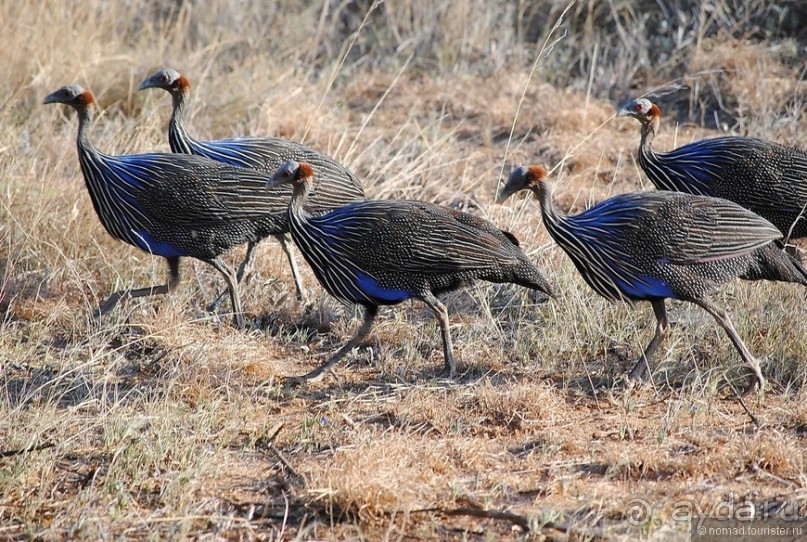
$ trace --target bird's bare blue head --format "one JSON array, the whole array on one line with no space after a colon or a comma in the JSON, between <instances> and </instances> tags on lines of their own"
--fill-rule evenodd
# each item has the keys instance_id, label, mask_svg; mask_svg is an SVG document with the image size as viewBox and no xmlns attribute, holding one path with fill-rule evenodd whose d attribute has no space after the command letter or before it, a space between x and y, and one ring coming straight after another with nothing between
<instances>
[{"instance_id":1,"label":"bird's bare blue head","mask_svg":"<svg viewBox=\"0 0 807 542\"><path fill-rule=\"evenodd\" d=\"M68 105L78 109L83 109L95 104L95 99L91 92L76 84L64 86L48 95L43 102L45 104L56 103L60 103Z\"/></svg>"},{"instance_id":2,"label":"bird's bare blue head","mask_svg":"<svg viewBox=\"0 0 807 542\"><path fill-rule=\"evenodd\" d=\"M139 90L150 88L160 88L167 91L172 94L187 94L190 90L190 84L186 77L176 70L171 68L164 68L154 73L142 81L139 87Z\"/></svg>"},{"instance_id":3,"label":"bird's bare blue head","mask_svg":"<svg viewBox=\"0 0 807 542\"><path fill-rule=\"evenodd\" d=\"M648 124L661 118L661 111L659 107L648 99L644 98L639 98L630 102L620 109L617 116L622 117L632 117L637 119L643 124Z\"/></svg>"},{"instance_id":4,"label":"bird's bare blue head","mask_svg":"<svg viewBox=\"0 0 807 542\"><path fill-rule=\"evenodd\" d=\"M536 165L531 166L521 166L514 169L510 175L507 182L500 188L497 197L497 202L501 203L510 196L519 191L527 189L533 190L538 189L547 178L547 172L542 166Z\"/></svg>"}]
</instances>

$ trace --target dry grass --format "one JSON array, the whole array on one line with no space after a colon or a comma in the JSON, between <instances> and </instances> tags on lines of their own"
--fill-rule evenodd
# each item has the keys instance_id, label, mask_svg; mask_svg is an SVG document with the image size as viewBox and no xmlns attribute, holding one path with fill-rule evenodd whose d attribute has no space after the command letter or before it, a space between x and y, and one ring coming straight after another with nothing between
<instances>
[{"instance_id":1,"label":"dry grass","mask_svg":"<svg viewBox=\"0 0 807 542\"><path fill-rule=\"evenodd\" d=\"M802 503L807 485L805 461L807 325L803 292L789 285L733 283L719 294L752 351L768 355L762 368L772 383L766 394L746 401L763 426L757 429L726 387L743 373L738 357L722 332L700 309L672 303L676 328L665 344L653 388L625 391L619 379L653 331L651 310L608 304L590 291L542 228L536 204L520 199L499 207L492 202L500 174L518 163L540 162L555 168L558 204L574 213L610 195L646 187L634 158L640 132L634 121L612 119L617 101L655 88L667 115L656 145L664 149L726 129L800 145L807 123L799 25L799 4L751 2L736 17L732 2L682 2L676 15L666 2L494 2L462 0L426 7L416 2L172 2L156 0L96 2L0 2L5 27L0 127L0 539L466 539L687 537L681 506L709 511L722 502ZM357 313L330 300L306 268L303 276L313 296L306 308L294 303L292 281L277 245L267 241L243 298L254 328L240 333L203 309L220 285L215 271L190 261L183 263L184 283L171 297L128 303L99 323L88 316L110 290L162 281L165 263L110 239L95 217L75 159L75 116L39 104L46 93L75 81L94 90L104 110L91 136L105 152L128 153L168 149L164 131L170 105L165 94L135 92L140 79L163 64L186 71L193 85L192 131L207 138L266 133L304 141L340 159L361 177L370 196L420 198L473 211L515 232L561 292L556 303L535 305L516 288L481 285L447 297L462 375L455 383L435 378L442 362L437 325L419 303L384 310L370 340L337 369L340 377L296 390L283 385L281 376L311 369L355 330ZM635 527L635 499L644 499L652 514ZM539 47L560 38L536 63ZM568 6L561 26L552 37L548 32ZM664 94L681 82L690 89Z\"/></svg>"}]
</instances>

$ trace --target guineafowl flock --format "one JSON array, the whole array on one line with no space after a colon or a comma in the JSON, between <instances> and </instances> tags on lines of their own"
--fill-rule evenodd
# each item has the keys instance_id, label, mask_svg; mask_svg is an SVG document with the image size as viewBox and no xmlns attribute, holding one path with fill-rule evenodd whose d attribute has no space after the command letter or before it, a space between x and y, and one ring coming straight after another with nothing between
<instances>
[{"instance_id":1,"label":"guineafowl flock","mask_svg":"<svg viewBox=\"0 0 807 542\"><path fill-rule=\"evenodd\" d=\"M238 286L253 260L257 243L270 235L278 240L289 259L298 299L306 298L292 246L296 246L324 289L342 302L363 306L364 319L355 336L319 367L305 375L288 379L297 383L318 378L367 337L381 305L395 305L409 299L419 299L434 312L441 330L446 375L453 378L456 372L447 308L437 297L479 280L525 286L549 301L557 293L512 234L475 215L419 200L367 200L359 179L338 162L302 144L278 138L245 137L203 142L190 136L183 116L190 93L189 79L175 69L161 69L141 82L140 89L163 88L174 100L168 133L171 152L116 156L105 154L91 143L90 126L96 105L92 93L77 85L68 85L48 95L43 102L69 104L78 114L77 156L97 216L109 235L167 260L170 274L165 284L113 292L97 311L105 315L125 298L169 293L180 281L180 258L192 257L210 264L225 277L236 327L246 327ZM752 374L749 390L764 388L765 380L759 362L742 341L727 312L711 298L721 285L733 279L792 282L807 286L807 273L797 253L785 246L789 240L807 236L807 152L749 137L721 137L698 141L662 154L651 146L660 124L661 108L642 97L629 103L617 113L640 121L639 165L657 190L616 195L574 216L566 216L555 207L546 169L537 165L516 167L498 193L499 203L520 190L532 191L539 202L544 225L555 243L568 255L587 284L598 294L612 301L649 301L656 317L655 334L626 377L631 383L652 375L652 359L670 328L666 299L686 301L702 307L722 327ZM240 244L248 244L246 257L236 271L221 256ZM209 308L215 311L222 295Z\"/></svg>"}]
</instances>

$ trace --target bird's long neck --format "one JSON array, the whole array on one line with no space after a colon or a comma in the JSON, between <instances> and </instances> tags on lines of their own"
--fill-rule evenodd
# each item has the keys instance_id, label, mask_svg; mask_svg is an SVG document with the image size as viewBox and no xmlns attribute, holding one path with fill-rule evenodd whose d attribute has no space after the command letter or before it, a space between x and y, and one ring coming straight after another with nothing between
<instances>
[{"instance_id":1,"label":"bird's long neck","mask_svg":"<svg viewBox=\"0 0 807 542\"><path fill-rule=\"evenodd\" d=\"M306 209L307 198L313 189L313 179L308 179L304 181L293 184L293 190L289 208L289 216L291 221L299 225L305 224L310 217L310 213Z\"/></svg>"},{"instance_id":2,"label":"bird's long neck","mask_svg":"<svg viewBox=\"0 0 807 542\"><path fill-rule=\"evenodd\" d=\"M105 229L115 238L134 244L131 240L130 230L121 219L122 214L116 211L115 197L110 193L111 187L104 174L108 157L96 149L89 140L89 132L94 113L93 105L91 104L76 108L79 121L77 142L79 163L89 195L96 213Z\"/></svg>"},{"instance_id":3,"label":"bird's long neck","mask_svg":"<svg viewBox=\"0 0 807 542\"><path fill-rule=\"evenodd\" d=\"M652 143L660 124L660 120L658 116L653 116L648 122L642 123L641 132L640 153L647 156L652 155L656 152L652 148Z\"/></svg>"},{"instance_id":4,"label":"bird's long neck","mask_svg":"<svg viewBox=\"0 0 807 542\"><path fill-rule=\"evenodd\" d=\"M97 177L93 172L97 170L97 164L104 162L104 157L91 142L89 136L90 129L94 116L94 106L89 104L76 108L78 115L78 129L77 142L79 162L88 188L93 195L97 189Z\"/></svg>"},{"instance_id":5,"label":"bird's long neck","mask_svg":"<svg viewBox=\"0 0 807 542\"><path fill-rule=\"evenodd\" d=\"M550 185L545 181L540 181L535 185L530 187L538 200L541 208L543 221L549 232L554 236L555 229L566 217L556 208L553 198L553 191Z\"/></svg>"},{"instance_id":6,"label":"bird's long neck","mask_svg":"<svg viewBox=\"0 0 807 542\"><path fill-rule=\"evenodd\" d=\"M187 91L181 91L172 93L173 109L169 125L169 142L172 152L184 154L193 154L192 144L193 140L188 133L185 122L185 107L188 97Z\"/></svg>"},{"instance_id":7,"label":"bird's long neck","mask_svg":"<svg viewBox=\"0 0 807 542\"><path fill-rule=\"evenodd\" d=\"M89 139L90 126L92 122L94 112L92 105L85 105L85 106L77 108L78 120L78 129L77 142L79 154L81 155L89 153L93 155L96 151Z\"/></svg>"}]
</instances>

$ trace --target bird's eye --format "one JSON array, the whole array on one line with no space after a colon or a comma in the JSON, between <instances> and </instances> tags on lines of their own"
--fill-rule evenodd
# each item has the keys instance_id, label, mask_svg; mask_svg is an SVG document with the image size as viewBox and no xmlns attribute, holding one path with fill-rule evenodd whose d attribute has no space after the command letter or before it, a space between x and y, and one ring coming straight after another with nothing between
<instances>
[{"instance_id":1,"label":"bird's eye","mask_svg":"<svg viewBox=\"0 0 807 542\"><path fill-rule=\"evenodd\" d=\"M161 77L161 81L163 82L167 82L168 81L168 77L167 74L163 74Z\"/></svg>"},{"instance_id":2,"label":"bird's eye","mask_svg":"<svg viewBox=\"0 0 807 542\"><path fill-rule=\"evenodd\" d=\"M637 111L641 111L643 109L642 104L638 104L633 108Z\"/></svg>"}]
</instances>

